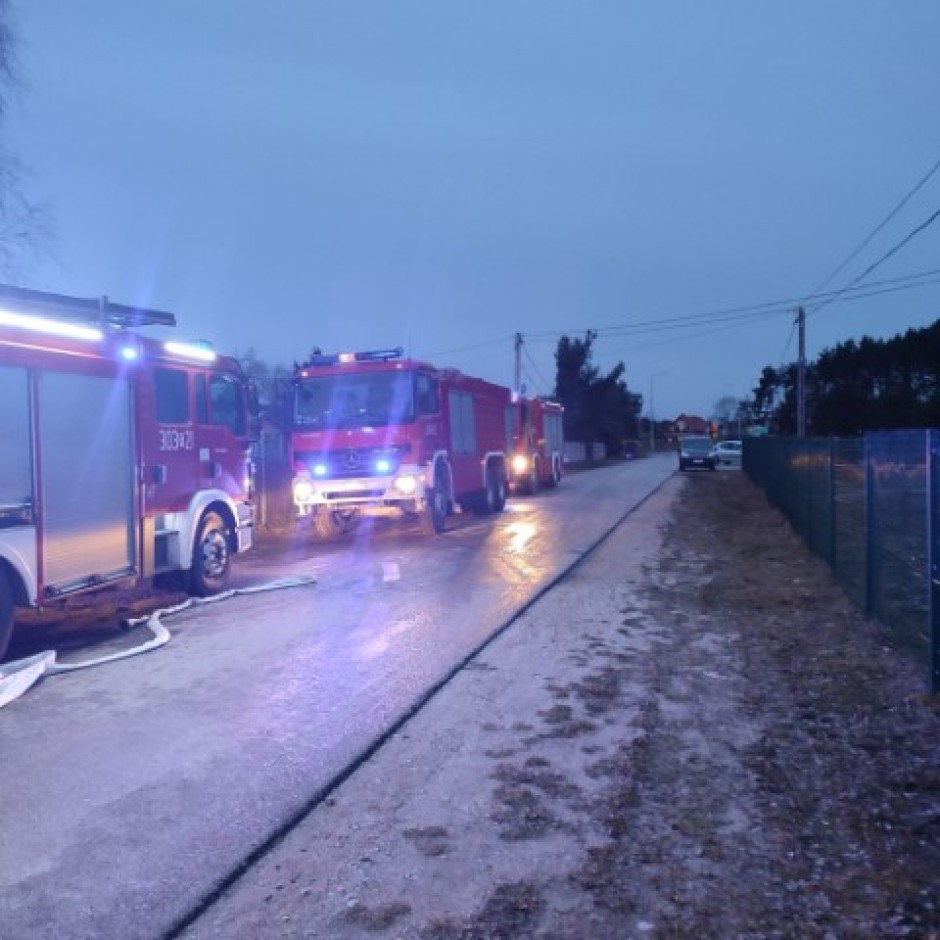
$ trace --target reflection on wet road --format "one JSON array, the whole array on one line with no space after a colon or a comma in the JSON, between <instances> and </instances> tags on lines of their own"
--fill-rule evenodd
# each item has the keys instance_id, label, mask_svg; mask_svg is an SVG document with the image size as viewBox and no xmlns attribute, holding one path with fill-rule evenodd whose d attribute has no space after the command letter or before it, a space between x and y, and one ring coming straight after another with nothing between
<instances>
[{"instance_id":1,"label":"reflection on wet road","mask_svg":"<svg viewBox=\"0 0 940 940\"><path fill-rule=\"evenodd\" d=\"M37 936L36 915L68 937L151 937L163 934L274 832L309 806L328 785L612 527L676 469L671 455L570 476L557 489L510 502L506 512L492 517L457 516L445 535L432 538L398 526L365 527L345 542L322 547L293 537L263 547L239 563L236 584L250 584L293 575L315 575L315 586L241 597L187 613L167 623L174 638L162 651L93 671L48 680L0 714L0 747L7 786L0 808L0 907L5 913L0 935Z\"/></svg>"}]
</instances>

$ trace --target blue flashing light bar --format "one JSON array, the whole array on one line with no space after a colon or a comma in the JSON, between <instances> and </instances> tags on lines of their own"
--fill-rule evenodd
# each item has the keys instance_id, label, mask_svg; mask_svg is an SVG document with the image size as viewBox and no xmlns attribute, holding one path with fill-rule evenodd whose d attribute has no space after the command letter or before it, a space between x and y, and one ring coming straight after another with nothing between
<instances>
[{"instance_id":1,"label":"blue flashing light bar","mask_svg":"<svg viewBox=\"0 0 940 940\"><path fill-rule=\"evenodd\" d=\"M356 352L347 352L331 354L315 354L306 363L305 367L312 367L364 362L384 362L396 359L402 358L403 354L402 346L388 349Z\"/></svg>"}]
</instances>

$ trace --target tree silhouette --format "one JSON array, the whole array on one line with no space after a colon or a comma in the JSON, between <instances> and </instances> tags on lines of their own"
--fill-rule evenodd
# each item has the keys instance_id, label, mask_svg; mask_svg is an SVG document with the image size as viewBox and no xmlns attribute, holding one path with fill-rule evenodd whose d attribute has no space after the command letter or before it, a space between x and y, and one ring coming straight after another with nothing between
<instances>
[{"instance_id":1,"label":"tree silhouette","mask_svg":"<svg viewBox=\"0 0 940 940\"><path fill-rule=\"evenodd\" d=\"M566 437L572 440L587 442L599 441L605 444L609 454L620 454L625 440L636 435L636 422L642 403L642 396L630 392L624 379L625 367L621 361L606 375L601 375L599 369L592 364L592 347L597 335L595 331L587 331L583 340L566 336L560 337L556 351L556 382L554 396L565 407L564 424Z\"/></svg>"},{"instance_id":2,"label":"tree silhouette","mask_svg":"<svg viewBox=\"0 0 940 940\"><path fill-rule=\"evenodd\" d=\"M858 341L848 340L822 352L806 369L806 408L808 433L815 435L852 436L873 430L940 426L940 323L939 319L929 327L909 330L886 341L866 337ZM765 367L754 393L753 406L756 412L771 415L774 433L791 434L796 431L796 366L792 364L780 369Z\"/></svg>"}]
</instances>

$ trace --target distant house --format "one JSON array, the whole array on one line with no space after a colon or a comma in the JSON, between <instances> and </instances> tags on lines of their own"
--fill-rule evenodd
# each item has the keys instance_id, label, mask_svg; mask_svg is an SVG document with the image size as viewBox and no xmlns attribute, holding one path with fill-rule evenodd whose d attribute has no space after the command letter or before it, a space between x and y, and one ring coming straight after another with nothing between
<instances>
[{"instance_id":1,"label":"distant house","mask_svg":"<svg viewBox=\"0 0 940 940\"><path fill-rule=\"evenodd\" d=\"M677 435L693 434L694 435L708 435L710 430L709 422L705 419L697 416L682 414L673 421L674 430Z\"/></svg>"}]
</instances>

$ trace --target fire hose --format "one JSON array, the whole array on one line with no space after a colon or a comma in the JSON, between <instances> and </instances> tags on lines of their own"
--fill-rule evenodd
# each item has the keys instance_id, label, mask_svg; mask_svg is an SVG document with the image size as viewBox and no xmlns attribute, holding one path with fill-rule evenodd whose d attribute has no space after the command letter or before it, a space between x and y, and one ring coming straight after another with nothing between
<instances>
[{"instance_id":1,"label":"fire hose","mask_svg":"<svg viewBox=\"0 0 940 940\"><path fill-rule=\"evenodd\" d=\"M19 698L43 677L76 671L102 665L145 653L164 646L171 639L171 633L163 624L162 619L179 613L193 606L219 602L238 595L245 595L308 585L316 582L314 578L301 576L283 579L252 587L232 589L209 597L193 597L173 606L157 610L147 616L127 619L125 623L129 629L145 623L152 634L152 638L133 648L78 662L60 663L54 650L46 651L12 662L0 665L0 708Z\"/></svg>"}]
</instances>

